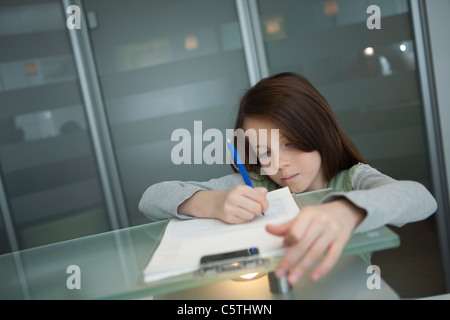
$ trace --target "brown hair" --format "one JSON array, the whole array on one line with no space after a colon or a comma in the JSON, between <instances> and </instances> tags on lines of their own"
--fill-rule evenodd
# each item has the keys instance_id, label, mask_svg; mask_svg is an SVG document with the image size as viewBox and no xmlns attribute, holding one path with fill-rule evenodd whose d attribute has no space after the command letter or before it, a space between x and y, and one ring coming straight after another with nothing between
<instances>
[{"instance_id":1,"label":"brown hair","mask_svg":"<svg viewBox=\"0 0 450 320\"><path fill-rule=\"evenodd\" d=\"M325 177L328 181L339 172L348 168L360 162L367 163L354 144L350 139L341 129L327 101L311 83L304 77L298 74L289 72L274 75L263 79L245 93L241 100L235 125L235 129L242 129L245 119L249 118L264 119L272 122L280 131L296 148L305 152L318 151L322 159L322 169ZM245 163L247 169L258 174L260 170L260 164L248 164L248 154L246 150Z\"/></svg>"}]
</instances>

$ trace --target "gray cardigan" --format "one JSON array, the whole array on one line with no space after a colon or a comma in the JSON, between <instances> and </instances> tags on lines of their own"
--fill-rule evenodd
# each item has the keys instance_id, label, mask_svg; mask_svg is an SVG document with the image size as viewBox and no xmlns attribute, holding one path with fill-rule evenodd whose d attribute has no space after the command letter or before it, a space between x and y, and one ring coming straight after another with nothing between
<instances>
[{"instance_id":1,"label":"gray cardigan","mask_svg":"<svg viewBox=\"0 0 450 320\"><path fill-rule=\"evenodd\" d=\"M434 198L422 184L412 181L398 181L381 173L368 165L361 165L355 171L352 177L352 192L335 192L323 199L322 203L330 202L343 196L357 206L367 211L367 215L354 232L365 232L388 224L400 227L408 223L425 219L434 213L437 209L437 204ZM177 207L199 190L216 190L223 191L231 188L238 184L245 184L239 172L219 178L203 182L190 181L186 182L178 181L168 181L155 184L149 187L144 193L139 203L139 210L152 220L161 220L176 216L181 219L192 219L193 217L177 213Z\"/></svg>"}]
</instances>

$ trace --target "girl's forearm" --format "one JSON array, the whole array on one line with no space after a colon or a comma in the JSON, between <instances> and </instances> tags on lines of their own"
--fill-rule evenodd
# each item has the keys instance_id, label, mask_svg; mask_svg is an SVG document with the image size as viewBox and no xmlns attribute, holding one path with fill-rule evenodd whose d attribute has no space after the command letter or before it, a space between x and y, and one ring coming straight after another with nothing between
<instances>
[{"instance_id":1,"label":"girl's forearm","mask_svg":"<svg viewBox=\"0 0 450 320\"><path fill-rule=\"evenodd\" d=\"M178 206L177 213L182 214L199 218L214 218L215 200L220 193L220 191L208 190L203 190L197 192Z\"/></svg>"}]
</instances>

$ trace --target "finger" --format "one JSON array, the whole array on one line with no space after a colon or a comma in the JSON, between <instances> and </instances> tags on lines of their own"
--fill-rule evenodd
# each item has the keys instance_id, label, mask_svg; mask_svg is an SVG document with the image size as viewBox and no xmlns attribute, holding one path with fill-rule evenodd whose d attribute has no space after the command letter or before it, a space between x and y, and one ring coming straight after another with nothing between
<instances>
[{"instance_id":1,"label":"finger","mask_svg":"<svg viewBox=\"0 0 450 320\"><path fill-rule=\"evenodd\" d=\"M292 224L293 224L293 220L292 220L285 223L278 225L266 225L266 230L270 233L279 236L285 236L289 230Z\"/></svg>"},{"instance_id":2,"label":"finger","mask_svg":"<svg viewBox=\"0 0 450 320\"><path fill-rule=\"evenodd\" d=\"M242 218L238 216L231 216L233 217L228 217L223 221L231 225L234 225L247 223L252 220L247 220Z\"/></svg>"},{"instance_id":3,"label":"finger","mask_svg":"<svg viewBox=\"0 0 450 320\"><path fill-rule=\"evenodd\" d=\"M250 222L251 220L244 219L238 216L236 216L231 218L231 222L229 222L229 224L236 225L240 224L244 224Z\"/></svg>"},{"instance_id":4,"label":"finger","mask_svg":"<svg viewBox=\"0 0 450 320\"><path fill-rule=\"evenodd\" d=\"M323 225L315 224L310 227L306 232L305 236L301 238L294 243L291 244L291 247L282 259L278 265L276 269L276 275L284 276L303 256L310 246L316 240L323 230ZM300 270L296 270L301 278ZM288 232L292 232L292 229ZM286 235L285 240L287 236Z\"/></svg>"},{"instance_id":5,"label":"finger","mask_svg":"<svg viewBox=\"0 0 450 320\"><path fill-rule=\"evenodd\" d=\"M249 222L255 218L254 214L246 210L239 207L231 206L229 206L224 212L224 216L223 221L230 224L237 224Z\"/></svg>"},{"instance_id":6,"label":"finger","mask_svg":"<svg viewBox=\"0 0 450 320\"><path fill-rule=\"evenodd\" d=\"M267 199L267 195L268 191L266 188L262 187L258 187L254 189L260 194L256 196L259 198L257 199L260 204L261 204L262 208L262 212L264 212L268 210L269 208L269 203Z\"/></svg>"},{"instance_id":7,"label":"finger","mask_svg":"<svg viewBox=\"0 0 450 320\"><path fill-rule=\"evenodd\" d=\"M306 232L310 226L313 218L313 215L307 212L303 213L300 213L300 215L294 219L290 229L287 233L283 242L284 246L290 246L295 244L299 242L304 236Z\"/></svg>"},{"instance_id":8,"label":"finger","mask_svg":"<svg viewBox=\"0 0 450 320\"><path fill-rule=\"evenodd\" d=\"M268 190L266 188L262 187L257 187L253 189L258 192L264 196L266 196L268 192Z\"/></svg>"},{"instance_id":9,"label":"finger","mask_svg":"<svg viewBox=\"0 0 450 320\"><path fill-rule=\"evenodd\" d=\"M227 199L227 203L231 205L236 208L240 208L253 214L253 215L257 215L261 213L262 206L257 201L253 199L252 194L255 193L254 189L248 186L239 185L235 187L228 195Z\"/></svg>"},{"instance_id":10,"label":"finger","mask_svg":"<svg viewBox=\"0 0 450 320\"><path fill-rule=\"evenodd\" d=\"M291 269L288 279L289 283L293 285L299 281L302 276L306 273L306 271L312 267L314 263L320 259L326 251L330 245L335 239L335 235L328 233L322 233L314 242L309 245L307 249L304 253L302 258L298 262L295 267Z\"/></svg>"},{"instance_id":11,"label":"finger","mask_svg":"<svg viewBox=\"0 0 450 320\"><path fill-rule=\"evenodd\" d=\"M238 201L237 206L238 207L254 215L255 216L261 214L262 210L262 208L261 204L253 199L244 196Z\"/></svg>"},{"instance_id":12,"label":"finger","mask_svg":"<svg viewBox=\"0 0 450 320\"><path fill-rule=\"evenodd\" d=\"M248 186L237 186L229 198L230 202L236 206L248 211L256 215L263 213L263 206L260 202L260 199L262 191L256 191L252 188ZM263 189L265 188L260 188Z\"/></svg>"},{"instance_id":13,"label":"finger","mask_svg":"<svg viewBox=\"0 0 450 320\"><path fill-rule=\"evenodd\" d=\"M248 186L242 186L242 187L238 189L240 194L249 199L259 204L258 214L265 211L269 208L269 204L266 197L267 195L267 189L262 187L252 188Z\"/></svg>"},{"instance_id":14,"label":"finger","mask_svg":"<svg viewBox=\"0 0 450 320\"><path fill-rule=\"evenodd\" d=\"M317 281L327 274L334 267L338 260L345 246L346 241L340 241L332 244L329 248L323 260L311 273L311 278L313 281Z\"/></svg>"},{"instance_id":15,"label":"finger","mask_svg":"<svg viewBox=\"0 0 450 320\"><path fill-rule=\"evenodd\" d=\"M246 222L250 221L254 219L256 215L252 212L244 208L241 208L239 207L234 209L233 215L237 218L241 220L243 221L241 222Z\"/></svg>"}]
</instances>

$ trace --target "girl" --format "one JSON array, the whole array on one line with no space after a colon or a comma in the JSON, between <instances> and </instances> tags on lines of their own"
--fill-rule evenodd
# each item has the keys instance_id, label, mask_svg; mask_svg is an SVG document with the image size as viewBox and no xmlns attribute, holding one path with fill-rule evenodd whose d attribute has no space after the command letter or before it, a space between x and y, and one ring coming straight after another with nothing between
<instances>
[{"instance_id":1,"label":"girl","mask_svg":"<svg viewBox=\"0 0 450 320\"><path fill-rule=\"evenodd\" d=\"M275 270L276 277L282 277L289 272L288 281L292 284L297 283L302 276L320 257L325 256L309 276L315 281L327 274L335 264L352 233L369 231L387 224L398 226L427 218L437 210L437 202L424 186L414 181L397 181L379 172L368 164L351 141L341 130L328 103L306 78L294 73L282 73L264 79L246 92L240 103L235 129L255 129L258 134L259 129L273 130L279 130L279 141L268 141L255 146L253 141L248 142L260 161L252 165L244 162L256 186L254 189L245 185L240 174L236 173L206 182L190 182L172 181L155 184L146 190L139 204L139 210L155 221L174 216L181 218L215 218L231 224L248 222L268 209L267 192L287 185L293 194L333 187L334 192L323 199L319 205L305 207L295 219L281 225L267 225L266 231L284 238L284 243L289 249ZM278 166L265 176L263 163ZM171 194L169 202L166 198L167 194ZM244 159L250 158L247 151Z\"/></svg>"}]
</instances>

